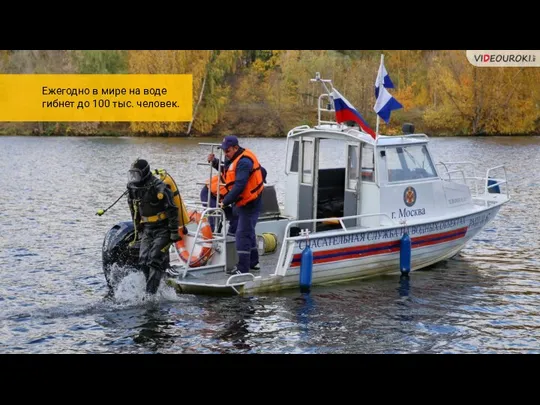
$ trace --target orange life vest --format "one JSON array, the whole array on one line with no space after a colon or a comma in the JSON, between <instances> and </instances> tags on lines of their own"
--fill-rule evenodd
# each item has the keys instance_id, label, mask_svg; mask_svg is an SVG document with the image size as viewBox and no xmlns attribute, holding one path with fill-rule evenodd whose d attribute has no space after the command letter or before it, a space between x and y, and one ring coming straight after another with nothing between
<instances>
[{"instance_id":1,"label":"orange life vest","mask_svg":"<svg viewBox=\"0 0 540 405\"><path fill-rule=\"evenodd\" d=\"M234 185L236 177L236 166L239 160L243 157L247 157L254 163L245 188L236 201L236 206L242 206L254 200L262 193L264 186L260 163L254 154L249 150L245 148L244 152L237 156L227 169L225 176L225 182L227 190L230 191Z\"/></svg>"},{"instance_id":2,"label":"orange life vest","mask_svg":"<svg viewBox=\"0 0 540 405\"><path fill-rule=\"evenodd\" d=\"M209 188L212 194L212 195L217 196L217 192L219 176L217 173L216 175L212 177ZM220 199L224 199L223 198L228 192L228 191L225 185L225 181L222 176L220 188ZM207 181L206 180L207 187L209 182Z\"/></svg>"}]
</instances>

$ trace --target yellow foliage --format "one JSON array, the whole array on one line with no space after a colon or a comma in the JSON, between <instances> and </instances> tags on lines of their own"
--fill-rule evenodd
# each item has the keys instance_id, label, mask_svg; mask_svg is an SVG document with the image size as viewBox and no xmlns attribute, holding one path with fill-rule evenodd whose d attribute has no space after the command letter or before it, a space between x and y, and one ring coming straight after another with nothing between
<instances>
[{"instance_id":1,"label":"yellow foliage","mask_svg":"<svg viewBox=\"0 0 540 405\"><path fill-rule=\"evenodd\" d=\"M539 117L539 113L531 94L538 91L538 84L526 77L522 80L524 69L508 68L476 68L467 61L464 51L447 51L438 56L428 77L431 87L434 92L434 105L426 110L424 117L426 124L432 128L454 131L470 134L484 133L497 134L527 133L534 130L535 124Z\"/></svg>"},{"instance_id":2,"label":"yellow foliage","mask_svg":"<svg viewBox=\"0 0 540 405\"><path fill-rule=\"evenodd\" d=\"M468 126L468 122L464 118L464 117L455 113L455 109L449 104L446 104L438 108L428 107L424 113L424 121L427 126L432 129L444 132L449 131L447 134L463 134Z\"/></svg>"},{"instance_id":3,"label":"yellow foliage","mask_svg":"<svg viewBox=\"0 0 540 405\"><path fill-rule=\"evenodd\" d=\"M204 66L209 57L209 51L177 50L137 50L128 52L128 65L130 73L139 74L174 74L193 73L193 79L194 99L198 89L201 85ZM151 134L186 132L187 127L187 123L169 122L132 122L130 126L133 131Z\"/></svg>"},{"instance_id":4,"label":"yellow foliage","mask_svg":"<svg viewBox=\"0 0 540 405\"><path fill-rule=\"evenodd\" d=\"M403 86L398 90L394 93L394 97L403 105L404 110L407 110L415 106L414 87L415 83L411 84L413 85Z\"/></svg>"},{"instance_id":5,"label":"yellow foliage","mask_svg":"<svg viewBox=\"0 0 540 405\"><path fill-rule=\"evenodd\" d=\"M237 63L241 55L241 51L231 50L212 51L210 59L206 64L205 79L203 82L205 87L200 89L204 91L199 95L197 101L201 105L196 109L199 113L194 116L193 128L202 133L209 133L221 117L230 98L231 87L227 82L227 75L235 73ZM203 98L199 97L202 94Z\"/></svg>"},{"instance_id":6,"label":"yellow foliage","mask_svg":"<svg viewBox=\"0 0 540 405\"><path fill-rule=\"evenodd\" d=\"M414 106L419 107L424 107L428 105L430 101L430 99L428 89L426 86L417 86L418 90L415 96L414 97L413 102Z\"/></svg>"},{"instance_id":7,"label":"yellow foliage","mask_svg":"<svg viewBox=\"0 0 540 405\"><path fill-rule=\"evenodd\" d=\"M225 74L235 71L239 51L185 50L142 50L142 51L129 51L129 69L131 73L162 74L182 74L189 73L193 75L193 105L198 107L194 111L194 119L193 128L202 132L208 132L217 121L222 110L228 99L229 86L221 83ZM186 133L188 128L188 123L164 122L132 122L131 127L134 131L152 134L163 133Z\"/></svg>"}]
</instances>

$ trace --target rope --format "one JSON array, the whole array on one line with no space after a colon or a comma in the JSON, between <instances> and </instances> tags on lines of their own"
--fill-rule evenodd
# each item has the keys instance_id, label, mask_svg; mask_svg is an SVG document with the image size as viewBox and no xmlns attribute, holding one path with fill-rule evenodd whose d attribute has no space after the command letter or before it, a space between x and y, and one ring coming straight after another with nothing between
<instances>
[{"instance_id":1,"label":"rope","mask_svg":"<svg viewBox=\"0 0 540 405\"><path fill-rule=\"evenodd\" d=\"M134 237L132 241L129 245L132 246L136 242L137 238L137 233L138 235L137 228L137 223L136 218L137 220L137 215L139 214L138 207L139 200L133 200L133 208L134 212L133 221L135 231L134 232Z\"/></svg>"},{"instance_id":2,"label":"rope","mask_svg":"<svg viewBox=\"0 0 540 405\"><path fill-rule=\"evenodd\" d=\"M271 233L263 233L263 234L259 236L262 238L264 254L265 253L275 252L277 245L277 237L275 234Z\"/></svg>"}]
</instances>

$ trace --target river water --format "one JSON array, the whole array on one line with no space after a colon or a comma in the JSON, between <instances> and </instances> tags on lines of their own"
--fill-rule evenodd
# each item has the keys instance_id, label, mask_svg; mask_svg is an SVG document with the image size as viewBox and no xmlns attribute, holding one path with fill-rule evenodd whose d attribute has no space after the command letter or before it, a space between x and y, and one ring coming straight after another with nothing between
<instances>
[{"instance_id":1,"label":"river water","mask_svg":"<svg viewBox=\"0 0 540 405\"><path fill-rule=\"evenodd\" d=\"M401 280L398 274L325 287L314 287L309 295L293 291L256 296L221 298L189 295L179 296L163 287L154 300L144 300L142 276L135 274L126 279L114 296L109 296L101 265L101 245L105 234L115 223L130 219L125 198L100 218L94 214L110 205L125 189L127 169L136 157L146 158L153 167L165 167L173 174L185 199L198 199L199 182L207 176L206 168L196 163L205 161L208 150L197 142L220 142L214 139L128 138L102 137L0 137L0 353L197 353L302 353L540 353L540 236L537 217L540 195L540 137L433 138L430 145L436 161L474 161L483 169L505 163L512 200L502 208L497 217L454 258L412 274L409 280ZM247 138L242 145L255 150L268 172L268 184L275 184L279 202L284 203L283 165L284 139Z\"/></svg>"}]
</instances>

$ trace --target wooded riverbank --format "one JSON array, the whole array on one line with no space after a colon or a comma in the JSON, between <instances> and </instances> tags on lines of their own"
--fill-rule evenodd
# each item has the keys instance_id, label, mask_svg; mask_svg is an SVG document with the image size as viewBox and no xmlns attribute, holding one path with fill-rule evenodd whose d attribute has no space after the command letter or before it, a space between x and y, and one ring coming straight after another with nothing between
<instances>
[{"instance_id":1,"label":"wooded riverbank","mask_svg":"<svg viewBox=\"0 0 540 405\"><path fill-rule=\"evenodd\" d=\"M12 73L149 74L178 74L189 73L193 75L193 122L0 122L0 135L107 136L220 136L227 133L234 133L240 136L274 137L283 136L294 126L315 123L319 85L310 82L316 72L332 80L334 85L357 109L373 129L376 121L374 88L381 52L385 58L385 65L395 85L391 93L404 106L393 113L390 123L381 125L380 132L389 135L400 133L403 122L413 122L417 131L433 136L478 135L540 135L540 68L476 68L468 62L465 51L417 50L382 51L378 50L180 50L136 51L113 50L95 51L59 50L0 51L0 74Z\"/></svg>"}]
</instances>

